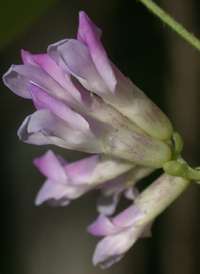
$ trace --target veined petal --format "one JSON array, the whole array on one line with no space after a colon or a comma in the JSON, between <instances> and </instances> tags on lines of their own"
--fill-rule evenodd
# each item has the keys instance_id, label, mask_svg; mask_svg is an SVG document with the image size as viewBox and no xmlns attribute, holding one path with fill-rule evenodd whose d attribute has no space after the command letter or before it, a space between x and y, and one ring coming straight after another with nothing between
<instances>
[{"instance_id":1,"label":"veined petal","mask_svg":"<svg viewBox=\"0 0 200 274\"><path fill-rule=\"evenodd\" d=\"M83 114L113 125L117 127L121 127L128 128L131 130L143 133L143 131L124 116L114 108L106 103L101 99L93 94L92 96L86 89L77 84L72 82L69 74L66 70L66 64L65 66L65 70L61 68L52 60L48 54L41 54L33 55L28 52L22 50L22 57L25 65L26 64L30 70L29 66L33 66L38 67L40 75L40 71L41 68L57 82L65 89L65 94L60 94L59 89L52 85L48 86L45 84L43 88L42 88L45 92L50 94L57 99L60 100L78 112ZM27 84L29 82L28 79L34 79L27 71L23 72L28 68L25 66L20 71L29 78L23 77L28 81L26 84L21 81L19 90L23 89L25 84L26 94L27 92ZM37 84L37 76L34 83L41 89L41 79ZM35 105L37 109L42 109L41 106ZM18 76L22 76L22 74L18 74ZM71 54L69 58L72 58ZM29 98L30 96L29 92L28 94ZM77 59L77 53L76 56ZM85 72L85 66L84 69ZM91 72L90 75L91 78ZM14 79L11 80L14 81Z\"/></svg>"},{"instance_id":2,"label":"veined petal","mask_svg":"<svg viewBox=\"0 0 200 274\"><path fill-rule=\"evenodd\" d=\"M90 181L91 184L100 183L103 181L101 180L107 181L112 179L123 173L124 173L133 168L136 164L131 162L125 161L116 158L105 156L107 155L99 155L99 160L98 164L95 169L93 173L92 177ZM107 179L108 180L104 180L105 176Z\"/></svg>"},{"instance_id":3,"label":"veined petal","mask_svg":"<svg viewBox=\"0 0 200 274\"><path fill-rule=\"evenodd\" d=\"M126 209L115 217L112 221L112 222L116 227L123 228L131 226L134 224L143 217L145 216L145 213L143 212L134 205L131 205Z\"/></svg>"},{"instance_id":4,"label":"veined petal","mask_svg":"<svg viewBox=\"0 0 200 274\"><path fill-rule=\"evenodd\" d=\"M111 156L129 161L134 162L140 165L154 168L158 168L163 167L164 163L168 162L171 158L172 153L170 147L164 142L152 137L134 132L129 132L125 130L121 129L120 131L110 132L102 139L102 152L107 155L111 155Z\"/></svg>"},{"instance_id":5,"label":"veined petal","mask_svg":"<svg viewBox=\"0 0 200 274\"><path fill-rule=\"evenodd\" d=\"M33 65L41 67L44 71L60 84L60 86L64 88L65 90L66 95L62 98L65 102L70 100L67 96L67 93L71 95L80 105L79 107L83 107L87 105L88 110L89 109L90 101L91 101L89 93L87 91L73 83L72 83L70 75L67 71L61 68L52 60L48 54L38 54L34 55L26 51L22 50L21 53L23 61L25 65ZM56 98L57 96L56 91L54 95ZM74 104L75 106L75 101Z\"/></svg>"},{"instance_id":6,"label":"veined petal","mask_svg":"<svg viewBox=\"0 0 200 274\"><path fill-rule=\"evenodd\" d=\"M18 130L17 135L18 135L20 140L26 143L38 145L48 145L53 143L48 139L40 132L35 132L37 133L31 132L33 133L28 132L28 126L32 115L28 116L27 116Z\"/></svg>"},{"instance_id":7,"label":"veined petal","mask_svg":"<svg viewBox=\"0 0 200 274\"><path fill-rule=\"evenodd\" d=\"M58 98L62 99L66 99L66 96L68 101L72 100L71 96L53 79L43 70L38 66L26 65L16 65L18 66L13 65L11 68L10 72L7 76L9 75L9 81L8 83L12 84L15 80L16 78L21 80L22 78L21 85L22 87L26 84L31 81L32 82L36 85L40 87ZM17 93L17 90L13 90L13 92ZM13 70L16 73L12 73ZM26 80L28 79L29 81ZM10 88L8 85L7 86Z\"/></svg>"},{"instance_id":8,"label":"veined petal","mask_svg":"<svg viewBox=\"0 0 200 274\"><path fill-rule=\"evenodd\" d=\"M44 105L45 108L50 110L58 116L74 127L74 128L83 132L88 132L89 130L89 125L87 121L80 115L77 113L73 111L63 103L41 89L33 84L30 83L28 86L30 90L31 94L33 94L33 99L37 101L41 104Z\"/></svg>"},{"instance_id":9,"label":"veined petal","mask_svg":"<svg viewBox=\"0 0 200 274\"><path fill-rule=\"evenodd\" d=\"M79 12L79 19L78 40L80 37L80 41L84 43L88 46L91 57L99 74L103 80L110 91L115 94L115 98L111 97L108 92L100 94L104 100L115 107L128 118L135 123L149 135L164 141L169 140L171 137L173 130L171 123L164 113L140 90L128 79L110 62L97 34L96 28L95 26L84 12Z\"/></svg>"},{"instance_id":10,"label":"veined petal","mask_svg":"<svg viewBox=\"0 0 200 274\"><path fill-rule=\"evenodd\" d=\"M142 226L150 222L154 219L160 214L179 196L185 189L189 184L191 180L184 178L171 176L165 173L162 175L156 180L148 187L136 198L135 203L137 207L141 210L146 212L145 216L140 220L138 221L136 225L142 225Z\"/></svg>"},{"instance_id":11,"label":"veined petal","mask_svg":"<svg viewBox=\"0 0 200 274\"><path fill-rule=\"evenodd\" d=\"M63 166L59 160L59 158L55 156L53 152L49 150L48 150L44 156L34 159L34 164L40 171L40 172L53 181L58 182L61 184L65 184L68 178L67 174L66 174Z\"/></svg>"},{"instance_id":12,"label":"veined petal","mask_svg":"<svg viewBox=\"0 0 200 274\"><path fill-rule=\"evenodd\" d=\"M60 44L56 43L48 47L48 52L52 59L63 69L69 72L80 81L85 88L96 93L101 96L103 94L107 97L111 96L112 100L116 100L115 98L108 89L100 75L91 57L88 47L84 44L74 39L70 39L65 41L66 42L61 41ZM56 50L57 54L54 53Z\"/></svg>"},{"instance_id":13,"label":"veined petal","mask_svg":"<svg viewBox=\"0 0 200 274\"><path fill-rule=\"evenodd\" d=\"M19 73L15 70L16 66L14 65L12 65L8 71L3 75L3 81L6 86L16 94L20 96L21 97L28 99L31 99L31 96L28 89L27 84L29 83L29 79L23 75Z\"/></svg>"},{"instance_id":14,"label":"veined petal","mask_svg":"<svg viewBox=\"0 0 200 274\"><path fill-rule=\"evenodd\" d=\"M75 129L70 125L53 113L48 110L44 109L44 110L37 111L31 115L26 125L26 130L25 132L29 135L33 135L38 133L42 133L49 141L48 144L50 143L59 146L70 149L74 149L83 151L91 153L99 152L98 149L100 149L99 145L99 141L91 131L85 132L84 133L79 130ZM38 144L37 141L32 138L32 142L35 144ZM21 134L22 139L25 139L23 135ZM26 142L29 142L29 139L27 139Z\"/></svg>"},{"instance_id":15,"label":"veined petal","mask_svg":"<svg viewBox=\"0 0 200 274\"><path fill-rule=\"evenodd\" d=\"M91 21L86 14L82 11L80 12L79 13L79 20L78 37L78 41L80 38L81 42L83 42L88 46L92 59L101 77L110 91L114 93L117 82L109 60L105 51L99 39L100 37L100 32L96 26Z\"/></svg>"}]
</instances>

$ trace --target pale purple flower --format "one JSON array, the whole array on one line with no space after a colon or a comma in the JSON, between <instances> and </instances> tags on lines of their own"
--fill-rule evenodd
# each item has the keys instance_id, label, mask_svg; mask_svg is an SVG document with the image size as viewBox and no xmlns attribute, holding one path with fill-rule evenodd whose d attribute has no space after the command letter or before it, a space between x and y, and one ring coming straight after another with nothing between
<instances>
[{"instance_id":1,"label":"pale purple flower","mask_svg":"<svg viewBox=\"0 0 200 274\"><path fill-rule=\"evenodd\" d=\"M172 158L172 147L170 140L173 130L171 123L165 115L147 96L119 71L109 59L103 46L100 41L101 31L88 17L82 10L79 14L79 23L77 39L64 39L49 46L46 54L39 54L33 55L25 50L20 51L24 65L13 65L3 77L4 83L16 94L22 97L33 101L36 111L25 119L18 131L18 135L21 141L37 145L46 145L53 144L68 149L78 150L96 155L68 164L63 158L48 151L45 155L34 160L36 166L47 179L38 193L35 203L39 205L46 201L53 205L66 206L73 200L94 189L101 189L101 195L97 202L97 209L101 215L87 230L94 235L104 237L97 245L93 259L94 266L99 264L101 268L105 268L120 260L138 238L150 236L150 230L153 219L189 184L186 179L175 179L165 174L139 195L135 185L138 181L152 173L156 168L160 168ZM135 203L113 218L105 217L114 213L122 194ZM80 83L73 82L71 76L75 77ZM181 184L178 189L176 183Z\"/></svg>"},{"instance_id":2,"label":"pale purple flower","mask_svg":"<svg viewBox=\"0 0 200 274\"><path fill-rule=\"evenodd\" d=\"M32 55L25 51L21 52L24 65L12 66L3 77L4 83L15 93L27 99L32 99L37 111L25 119L18 132L19 138L25 142L38 145L52 144L69 149L73 149L91 153L100 153L153 168L159 168L171 159L171 149L165 141L171 137L172 127L167 117L137 88L111 63L99 39L101 32L91 21L84 12L79 12L79 24L77 40L73 39L66 39L49 46L47 54ZM71 75L75 76L83 86L72 82Z\"/></svg>"},{"instance_id":3,"label":"pale purple flower","mask_svg":"<svg viewBox=\"0 0 200 274\"><path fill-rule=\"evenodd\" d=\"M48 53L57 64L67 72L68 72L78 79L85 88L99 95L105 101L112 105L137 125L148 134L162 140L167 140L171 137L173 130L171 123L161 110L139 89L114 66L108 58L105 50L100 42L101 30L97 27L94 24L82 10L79 14L79 25L78 29L77 40L73 39L66 39L49 46Z\"/></svg>"},{"instance_id":4,"label":"pale purple flower","mask_svg":"<svg viewBox=\"0 0 200 274\"><path fill-rule=\"evenodd\" d=\"M146 214L139 209L134 205L132 205L126 209L115 217L113 218L109 218L102 214L97 218L97 220L88 227L88 232L96 236L101 236L105 237L97 244L93 257L93 264L98 265L103 269L104 269L119 261L137 240L138 238L143 237L147 237L151 236L150 227L151 229L152 222L147 225L138 227L134 225Z\"/></svg>"},{"instance_id":5,"label":"pale purple flower","mask_svg":"<svg viewBox=\"0 0 200 274\"><path fill-rule=\"evenodd\" d=\"M70 163L68 163L60 156L56 156L50 149L46 154L34 160L34 163L41 172L47 179L36 197L36 204L39 205L45 201L47 201L54 205L67 205L70 201L75 199L93 189L101 189L102 193L100 198L97 202L97 207L98 211L107 215L112 215L115 211L117 205L122 194L128 199L133 200L135 199L136 195L134 186L138 180L146 176L155 170L147 167L141 167L131 163L129 164L123 162L117 159L113 159L103 155L94 155L81 160Z\"/></svg>"},{"instance_id":6,"label":"pale purple flower","mask_svg":"<svg viewBox=\"0 0 200 274\"><path fill-rule=\"evenodd\" d=\"M91 153L103 153L112 156L144 165L155 167L160 167L171 158L171 151L167 144L159 140L143 134L123 128L118 129L110 124L99 121L85 115L83 116L69 108L64 101L58 98L64 92L55 80L54 80L37 66L26 65L22 66L17 66L11 69L4 77L4 81L12 90L20 95L19 90L23 90L22 96L27 97L31 97L37 110L36 112L25 119L18 132L19 138L25 142L38 145L53 144L66 148L79 150ZM48 90L55 88L53 92ZM39 70L37 73L33 72Z\"/></svg>"},{"instance_id":7,"label":"pale purple flower","mask_svg":"<svg viewBox=\"0 0 200 274\"><path fill-rule=\"evenodd\" d=\"M53 154L53 152L49 150L44 156L35 159L34 163L47 179L38 194L36 198L36 204L38 205L46 201L50 201L51 204L58 205L67 205L70 201L79 197L87 192L92 189L97 188L98 184L106 182L115 177L122 173L126 173L128 169L129 170L133 168L136 164L125 164L124 162L117 159L112 159L106 156L100 155L96 155L71 163L67 163L61 156L57 156Z\"/></svg>"}]
</instances>

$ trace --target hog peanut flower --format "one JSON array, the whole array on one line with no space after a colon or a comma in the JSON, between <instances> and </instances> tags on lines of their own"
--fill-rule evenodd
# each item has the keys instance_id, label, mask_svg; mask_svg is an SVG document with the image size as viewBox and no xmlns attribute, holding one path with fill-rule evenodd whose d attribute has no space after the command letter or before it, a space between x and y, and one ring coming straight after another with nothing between
<instances>
[{"instance_id":1,"label":"hog peanut flower","mask_svg":"<svg viewBox=\"0 0 200 274\"><path fill-rule=\"evenodd\" d=\"M152 221L149 225L137 227L136 228L135 223L143 217L144 213L138 209L135 205L132 205L126 209L115 217L113 218L109 218L102 214L97 218L97 220L88 227L88 232L96 236L105 236L97 245L93 257L93 264L98 265L103 269L107 268L116 262L118 262L137 240L138 238L143 237L150 237L151 233L150 229L152 224Z\"/></svg>"},{"instance_id":2,"label":"hog peanut flower","mask_svg":"<svg viewBox=\"0 0 200 274\"><path fill-rule=\"evenodd\" d=\"M79 25L77 39L66 39L49 46L47 54L32 55L26 51L22 51L22 57L24 65L13 65L3 77L4 82L15 94L28 99L32 99L37 111L25 119L18 132L19 138L25 142L38 145L52 144L69 149L81 150L86 152L104 154L149 167L160 168L171 159L171 149L165 141L169 141L173 130L170 121L160 109L110 62L100 40L101 31L91 21L83 11L79 13ZM71 81L71 74L78 79L81 85Z\"/></svg>"},{"instance_id":3,"label":"hog peanut flower","mask_svg":"<svg viewBox=\"0 0 200 274\"><path fill-rule=\"evenodd\" d=\"M35 166L48 178L38 194L36 198L36 204L39 205L45 201L50 201L51 204L58 205L66 205L70 203L70 201L79 197L90 190L98 187L99 184L108 181L110 181L109 185L113 184L112 183L111 179L118 177L119 174L124 173L126 174L128 170L134 169L136 165L131 163L124 163L123 161L116 159L112 159L106 156L102 155L96 155L71 163L67 163L61 156L57 156L50 150L43 156L35 159L34 162ZM117 185L114 193L123 186ZM124 180L120 183L123 183L125 189L126 185L126 181ZM102 174L102 168L104 171Z\"/></svg>"},{"instance_id":4,"label":"hog peanut flower","mask_svg":"<svg viewBox=\"0 0 200 274\"><path fill-rule=\"evenodd\" d=\"M20 97L33 100L36 111L25 119L18 131L19 138L24 142L37 145L46 145L53 144L60 147L95 154L87 158L68 164L62 157L54 155L52 151L48 151L45 155L34 160L35 165L47 179L37 195L35 203L39 205L46 201L52 205L66 206L75 199L92 190L101 189L101 195L97 202L97 209L101 216L87 229L93 235L106 237L97 245L93 259L94 266L98 264L101 268L105 268L120 260L139 237L150 236L150 228L155 217L160 213L182 192L189 182L187 179L179 178L165 174L140 194L135 188L135 184L158 168L167 167L174 161L174 147L171 141L173 130L172 124L166 116L146 95L127 78L123 75L109 59L100 41L101 31L88 17L82 10L79 14L79 23L77 39L65 39L50 45L46 54L32 54L26 51L21 51L23 65L13 65L3 77L4 84ZM107 217L114 213L122 194L134 204L115 217ZM73 81L72 75L79 83Z\"/></svg>"}]
</instances>

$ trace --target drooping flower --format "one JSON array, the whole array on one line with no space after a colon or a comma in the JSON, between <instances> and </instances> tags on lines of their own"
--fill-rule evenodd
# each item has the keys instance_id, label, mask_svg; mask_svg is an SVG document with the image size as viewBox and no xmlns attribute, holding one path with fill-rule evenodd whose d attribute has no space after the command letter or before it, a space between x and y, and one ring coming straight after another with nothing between
<instances>
[{"instance_id":1,"label":"drooping flower","mask_svg":"<svg viewBox=\"0 0 200 274\"><path fill-rule=\"evenodd\" d=\"M112 179L120 174L125 173L129 170L134 168L136 165L132 163L129 164L117 159L112 159L106 156L102 155L95 155L72 163L68 163L60 156L55 156L52 151L49 150L44 156L35 159L34 163L38 168L47 178L47 179L38 194L36 198L36 204L39 205L45 201L50 201L51 204L58 205L66 205L70 203L70 201L79 197L90 190L98 187L98 184L103 183ZM123 181L124 187L125 187L127 181Z\"/></svg>"},{"instance_id":2,"label":"drooping flower","mask_svg":"<svg viewBox=\"0 0 200 274\"><path fill-rule=\"evenodd\" d=\"M137 197L135 186L137 181L147 176L157 168L163 167L172 157L172 146L170 140L173 130L171 123L164 113L138 88L116 68L114 64L109 60L105 50L100 42L101 30L96 26L92 22L84 12L80 12L77 39L66 39L53 44L48 47L47 54L40 54L34 55L22 50L23 65L13 65L3 77L4 82L13 92L22 97L33 101L36 111L25 119L18 131L18 135L21 140L28 143L39 145L53 144L68 149L72 149L97 154L69 164L61 156L56 156L50 151L40 158L35 159L34 163L47 178L36 198L37 205L47 201L54 205L67 205L73 200L93 189L101 189L101 196L97 203L97 209L101 213L99 217L87 230L92 234L105 237L97 246L93 259L94 264L105 268L120 260L139 237L150 236L150 229L153 219L175 199L188 184L188 180L174 177L165 174L145 190ZM112 219L105 216L113 214L122 194L130 200L135 200L134 204ZM76 77L80 84L73 82L71 76Z\"/></svg>"},{"instance_id":3,"label":"drooping flower","mask_svg":"<svg viewBox=\"0 0 200 274\"><path fill-rule=\"evenodd\" d=\"M105 50L100 42L101 30L97 27L94 24L85 13L81 11L79 14L79 25L78 29L77 40L71 39L66 39L49 46L48 49L48 53L55 62L62 68L77 78L81 83L87 89L99 95L106 102L113 106L141 128L144 132L161 140L167 140L171 137L173 130L171 123L161 110L139 89L114 66L108 58Z\"/></svg>"},{"instance_id":4,"label":"drooping flower","mask_svg":"<svg viewBox=\"0 0 200 274\"><path fill-rule=\"evenodd\" d=\"M185 189L189 184L191 180L179 177L174 177L167 174L163 174L149 186L140 194L134 197L134 204L112 219L107 217L101 213L97 220L88 227L88 232L96 236L105 236L97 245L94 253L93 260L94 265L98 265L104 269L119 261L135 242L138 238L143 237L151 236L150 229L155 218L165 210Z\"/></svg>"},{"instance_id":5,"label":"drooping flower","mask_svg":"<svg viewBox=\"0 0 200 274\"><path fill-rule=\"evenodd\" d=\"M121 194L124 193L125 197L132 200L135 198L135 190L133 187L139 179L141 179L155 170L151 168L138 166L132 163L126 163L123 161L102 155L96 155L77 161L68 164L61 156L57 156L50 150L43 156L35 159L34 163L41 172L47 179L36 197L36 205L39 205L47 200L52 205L59 205L64 206L69 204L73 200L93 189L102 189L102 194L101 199L98 200L97 205L98 211L108 215L113 214L120 198Z\"/></svg>"},{"instance_id":6,"label":"drooping flower","mask_svg":"<svg viewBox=\"0 0 200 274\"><path fill-rule=\"evenodd\" d=\"M101 236L105 237L97 244L93 257L93 264L98 265L103 269L104 269L119 261L132 246L136 242L138 238L143 237L147 237L151 236L150 227L151 229L152 222L147 225L138 227L134 225L146 214L139 209L134 205L132 205L126 209L115 217L113 218L109 218L102 214L97 218L97 220L88 227L88 232L96 236Z\"/></svg>"},{"instance_id":7,"label":"drooping flower","mask_svg":"<svg viewBox=\"0 0 200 274\"><path fill-rule=\"evenodd\" d=\"M78 33L77 40L71 39L63 40L48 47L48 54L33 55L22 50L22 58L25 65L12 66L3 78L5 84L15 93L25 98L32 99L37 111L25 119L18 132L19 138L26 142L39 145L54 144L69 149L74 149L92 153L104 154L153 168L160 168L171 159L171 149L165 141L170 139L172 132L172 127L170 122L163 112L141 91L130 82L110 61L99 39L101 32L91 21L84 12L80 12ZM72 82L70 75L75 76L83 86Z\"/></svg>"}]
</instances>

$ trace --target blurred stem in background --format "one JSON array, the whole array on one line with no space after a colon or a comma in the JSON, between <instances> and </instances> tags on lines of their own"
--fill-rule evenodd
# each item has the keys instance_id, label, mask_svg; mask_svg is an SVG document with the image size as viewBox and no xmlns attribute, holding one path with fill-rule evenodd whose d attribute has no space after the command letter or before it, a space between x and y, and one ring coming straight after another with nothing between
<instances>
[{"instance_id":1,"label":"blurred stem in background","mask_svg":"<svg viewBox=\"0 0 200 274\"><path fill-rule=\"evenodd\" d=\"M194 35L189 32L180 24L176 21L163 10L153 2L150 0L138 0L143 4L153 13L158 17L165 23L169 26L176 32L192 45L198 50L200 51L200 42Z\"/></svg>"}]
</instances>

